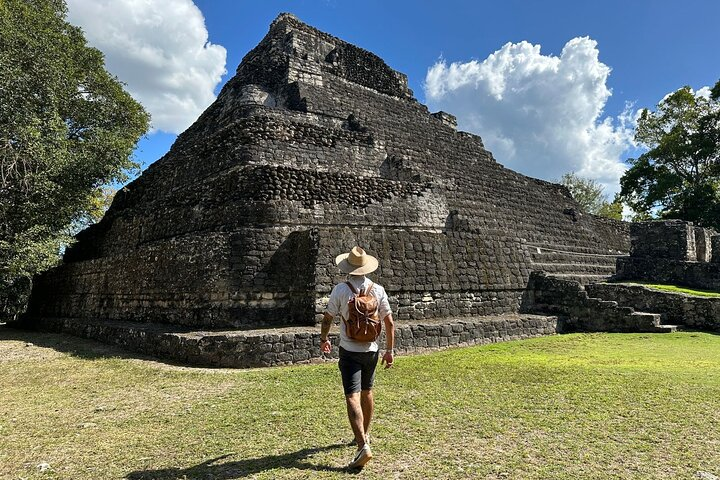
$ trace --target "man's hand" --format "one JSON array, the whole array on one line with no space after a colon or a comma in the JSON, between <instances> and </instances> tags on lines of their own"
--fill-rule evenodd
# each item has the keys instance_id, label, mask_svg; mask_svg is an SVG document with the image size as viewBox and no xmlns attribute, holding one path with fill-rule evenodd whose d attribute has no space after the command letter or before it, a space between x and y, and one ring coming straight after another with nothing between
<instances>
[{"instance_id":1,"label":"man's hand","mask_svg":"<svg viewBox=\"0 0 720 480\"><path fill-rule=\"evenodd\" d=\"M392 314L388 314L383 320L385 325L386 341L386 351L383 356L381 364L385 364L385 368L391 368L393 364L394 358L394 352L393 348L395 344L394 342L395 334L394 320L393 319Z\"/></svg>"},{"instance_id":2,"label":"man's hand","mask_svg":"<svg viewBox=\"0 0 720 480\"><path fill-rule=\"evenodd\" d=\"M331 343L328 337L332 324L333 316L328 313L329 312L324 312L321 328L320 339L321 339L320 346L322 353L327 354L331 353L332 347ZM322 340L323 338L326 340Z\"/></svg>"},{"instance_id":3,"label":"man's hand","mask_svg":"<svg viewBox=\"0 0 720 480\"><path fill-rule=\"evenodd\" d=\"M394 360L394 356L392 351L388 350L384 354L381 361L381 364L384 364L386 369L391 368L393 365Z\"/></svg>"}]
</instances>

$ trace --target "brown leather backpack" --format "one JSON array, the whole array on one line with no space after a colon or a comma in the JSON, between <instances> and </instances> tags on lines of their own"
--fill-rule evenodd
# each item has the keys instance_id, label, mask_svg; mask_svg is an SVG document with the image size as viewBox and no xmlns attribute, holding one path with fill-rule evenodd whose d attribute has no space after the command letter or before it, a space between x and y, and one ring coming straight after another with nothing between
<instances>
[{"instance_id":1,"label":"brown leather backpack","mask_svg":"<svg viewBox=\"0 0 720 480\"><path fill-rule=\"evenodd\" d=\"M349 318L345 320L346 332L349 338L355 341L362 342L373 342L381 335L382 326L378 312L378 299L370 293L374 285L372 282L364 292L359 291L349 282L346 283L354 294L348 303L349 311Z\"/></svg>"}]
</instances>

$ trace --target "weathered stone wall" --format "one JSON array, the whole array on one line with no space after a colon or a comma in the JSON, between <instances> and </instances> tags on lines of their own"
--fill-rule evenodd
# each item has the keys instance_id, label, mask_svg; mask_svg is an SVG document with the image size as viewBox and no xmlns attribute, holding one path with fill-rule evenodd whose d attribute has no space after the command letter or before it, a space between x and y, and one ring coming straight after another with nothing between
<instances>
[{"instance_id":1,"label":"weathered stone wall","mask_svg":"<svg viewBox=\"0 0 720 480\"><path fill-rule=\"evenodd\" d=\"M720 235L711 235L710 240L711 249L710 256L710 261L714 263L720 263Z\"/></svg>"},{"instance_id":2,"label":"weathered stone wall","mask_svg":"<svg viewBox=\"0 0 720 480\"><path fill-rule=\"evenodd\" d=\"M720 264L715 263L695 262L665 259L639 258L617 258L617 271L615 281L631 280L646 281L661 284L676 285L710 290L720 292Z\"/></svg>"},{"instance_id":3,"label":"weathered stone wall","mask_svg":"<svg viewBox=\"0 0 720 480\"><path fill-rule=\"evenodd\" d=\"M72 262L48 273L39 284L53 286L47 290L38 288L36 295L46 301L33 303L33 316L92 317L173 323L213 328L267 325L307 324L320 318L333 285L345 279L332 262L340 244L374 245L373 253L386 260L372 278L386 286L397 318L403 320L500 314L517 311L528 276L528 254L520 238L452 231L443 233L423 232L399 226L391 229L315 227L309 230L295 230L290 227L247 228L231 232L182 238L170 244L169 258L162 254L166 242L152 242L141 247L132 255L119 255L82 262ZM124 277L130 272L143 280L129 283Z\"/></svg>"},{"instance_id":4,"label":"weathered stone wall","mask_svg":"<svg viewBox=\"0 0 720 480\"><path fill-rule=\"evenodd\" d=\"M712 237L715 232L711 229L700 227L694 227L694 232L696 252L696 260L699 262L709 262L712 258Z\"/></svg>"},{"instance_id":5,"label":"weathered stone wall","mask_svg":"<svg viewBox=\"0 0 720 480\"><path fill-rule=\"evenodd\" d=\"M374 139L372 147L365 141L332 148L333 138L338 135L331 130L317 146L310 142L299 142L295 135L267 135L260 148L244 155L257 161L290 165L295 168L342 169L378 175L389 158L401 163L405 179L413 175L429 177L441 186L445 186L454 206L473 219L474 226L484 228L488 225L512 229L531 241L567 242L568 229L575 235L569 241L599 248L627 251L627 232L613 232L591 215L577 218L562 212L577 205L555 186L519 175L499 166L483 148L479 137L454 131L443 122L429 115L426 108L413 100L381 94L360 84L343 81L322 64L318 67L323 83L298 81L308 113L299 114L267 107L257 108L265 116L277 116L295 122L335 124ZM314 59L322 58L316 52L299 49L292 58L308 70ZM224 112L225 108L211 108L206 114L210 123L222 126L222 118L210 118L215 110ZM314 29L299 28L295 35L311 35ZM179 147L188 143L184 137L178 140ZM195 179L196 168L189 168L190 176ZM355 123L346 120L351 116L355 117ZM293 42L293 49L300 48Z\"/></svg>"},{"instance_id":6,"label":"weathered stone wall","mask_svg":"<svg viewBox=\"0 0 720 480\"><path fill-rule=\"evenodd\" d=\"M348 174L299 170L276 166L259 165L234 168L216 176L209 182L190 186L164 198L126 210L115 217L112 212L109 217L79 234L77 243L69 249L65 256L65 262L74 262L126 252L140 245L199 232L224 231L262 225L363 225L381 228L395 227L442 228L447 220L447 208L444 198L434 193L429 183L402 182L375 177L359 177Z\"/></svg>"},{"instance_id":7,"label":"weathered stone wall","mask_svg":"<svg viewBox=\"0 0 720 480\"><path fill-rule=\"evenodd\" d=\"M633 223L631 227L631 248L629 257L618 258L615 280L632 280L647 281L720 291L720 263L715 262L714 243L713 238L717 238L717 233L711 229L696 227L691 223L678 220L643 222Z\"/></svg>"},{"instance_id":8,"label":"weathered stone wall","mask_svg":"<svg viewBox=\"0 0 720 480\"><path fill-rule=\"evenodd\" d=\"M656 290L639 285L631 285L607 283L590 285L586 287L588 294L592 296L615 301L622 305L629 306L639 311L657 313L662 315L663 323L676 324L703 330L720 331L720 298L702 297Z\"/></svg>"},{"instance_id":9,"label":"weathered stone wall","mask_svg":"<svg viewBox=\"0 0 720 480\"><path fill-rule=\"evenodd\" d=\"M527 282L527 251L522 246L519 238L497 236L491 237L465 232L434 233L399 229L374 230L345 227L341 229L320 229L316 283L317 300L316 313L319 320L333 285L346 279L335 267L333 260L337 254L338 244L372 245L374 254L385 260L373 277L387 289L396 319L410 320L499 314L518 311L522 292Z\"/></svg>"},{"instance_id":10,"label":"weathered stone wall","mask_svg":"<svg viewBox=\"0 0 720 480\"><path fill-rule=\"evenodd\" d=\"M688 261L693 261L697 259L694 229L691 223L675 220L662 221L636 222L631 224L630 233L630 257L649 258Z\"/></svg>"},{"instance_id":11,"label":"weathered stone wall","mask_svg":"<svg viewBox=\"0 0 720 480\"><path fill-rule=\"evenodd\" d=\"M134 320L142 322L158 322L207 328L221 328L266 325L313 324L316 251L316 237L312 230L295 230L285 227L246 229L229 233L216 232L187 235L168 242L151 242L128 253L79 262L71 262L46 273L38 279L28 314L32 317L51 316Z\"/></svg>"}]
</instances>

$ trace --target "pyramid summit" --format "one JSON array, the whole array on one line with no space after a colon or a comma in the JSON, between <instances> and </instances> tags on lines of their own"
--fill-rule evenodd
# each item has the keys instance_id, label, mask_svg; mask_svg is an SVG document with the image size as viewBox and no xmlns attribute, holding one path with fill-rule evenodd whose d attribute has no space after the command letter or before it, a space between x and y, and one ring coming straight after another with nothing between
<instances>
[{"instance_id":1,"label":"pyramid summit","mask_svg":"<svg viewBox=\"0 0 720 480\"><path fill-rule=\"evenodd\" d=\"M333 285L344 278L332 259L357 244L381 260L375 279L386 287L399 326L399 348L437 347L453 340L421 341L418 331L464 321L465 342L491 332L498 337L539 335L555 330L551 321L518 316L531 270L545 270L585 281L607 277L614 270L615 256L629 251L628 225L583 213L564 187L516 173L498 163L476 135L457 131L455 117L445 112L431 113L413 97L405 75L392 69L378 56L311 27L290 14L281 14L270 26L268 34L245 57L214 103L176 141L169 152L118 193L103 220L80 233L61 265L37 278L25 322L39 327L89 336L193 363L245 366L307 361L320 355L313 327L321 316ZM276 348L275 335L290 345Z\"/></svg>"}]
</instances>

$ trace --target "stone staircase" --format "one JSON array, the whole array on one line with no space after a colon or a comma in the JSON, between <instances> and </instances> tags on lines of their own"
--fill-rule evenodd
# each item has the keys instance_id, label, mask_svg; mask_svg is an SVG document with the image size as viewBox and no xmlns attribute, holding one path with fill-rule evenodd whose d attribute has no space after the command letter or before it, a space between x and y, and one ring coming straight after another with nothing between
<instances>
[{"instance_id":1,"label":"stone staircase","mask_svg":"<svg viewBox=\"0 0 720 480\"><path fill-rule=\"evenodd\" d=\"M621 305L616 301L591 296L585 287L577 281L538 271L534 271L531 275L528 287L528 300L524 308L530 312L538 314L552 314L560 316L564 320L562 331L622 332L627 333L637 332L650 333L671 333L677 331L679 325L663 324L663 314L638 311L629 306Z\"/></svg>"},{"instance_id":2,"label":"stone staircase","mask_svg":"<svg viewBox=\"0 0 720 480\"><path fill-rule=\"evenodd\" d=\"M648 329L642 331L658 333L673 333L678 330L679 326L677 325L662 324L662 314L634 311L628 314L631 323L634 322Z\"/></svg>"},{"instance_id":3,"label":"stone staircase","mask_svg":"<svg viewBox=\"0 0 720 480\"><path fill-rule=\"evenodd\" d=\"M527 245L531 258L532 270L545 272L549 275L565 280L576 281L583 285L606 281L615 273L617 257L624 256L619 252L610 251L590 246L574 246L535 243Z\"/></svg>"},{"instance_id":4,"label":"stone staircase","mask_svg":"<svg viewBox=\"0 0 720 480\"><path fill-rule=\"evenodd\" d=\"M703 318L716 317L713 313L715 309L713 299L700 297L692 298L687 295L658 291L639 285L616 283L600 283L584 286L590 296L612 301L645 312L654 312L649 315L659 315L663 327L669 327L673 332L679 329L700 327L704 328L715 329L712 321L704 323ZM719 307L720 299L716 299Z\"/></svg>"}]
</instances>

